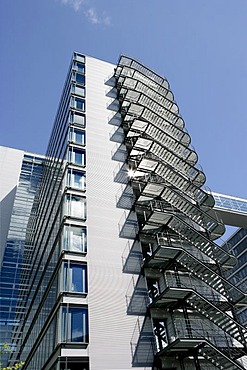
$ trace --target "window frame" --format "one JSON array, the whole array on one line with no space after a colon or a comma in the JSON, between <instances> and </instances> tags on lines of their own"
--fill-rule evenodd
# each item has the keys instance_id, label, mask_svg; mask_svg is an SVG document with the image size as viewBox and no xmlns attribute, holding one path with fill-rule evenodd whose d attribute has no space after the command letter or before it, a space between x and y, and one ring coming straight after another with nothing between
<instances>
[{"instance_id":1,"label":"window frame","mask_svg":"<svg viewBox=\"0 0 247 370\"><path fill-rule=\"evenodd\" d=\"M69 260L70 261L64 261L62 265L62 277L61 281L62 285L62 290L63 292L67 292L86 295L88 294L88 287L87 268L87 264L84 262L73 261ZM79 271L79 277L81 280L79 283L78 288L76 288L76 281L75 283L77 271ZM78 270L81 269L81 271Z\"/></svg>"},{"instance_id":2,"label":"window frame","mask_svg":"<svg viewBox=\"0 0 247 370\"><path fill-rule=\"evenodd\" d=\"M89 331L88 312L88 308L85 306L76 306L68 304L61 306L61 341L67 343L80 343L89 344ZM81 324L81 336L82 340L72 340L76 338L73 336L73 328L74 330L74 335L78 331L78 327L75 327L75 320L79 318L75 316L81 313L82 316L80 321L76 325Z\"/></svg>"}]
</instances>

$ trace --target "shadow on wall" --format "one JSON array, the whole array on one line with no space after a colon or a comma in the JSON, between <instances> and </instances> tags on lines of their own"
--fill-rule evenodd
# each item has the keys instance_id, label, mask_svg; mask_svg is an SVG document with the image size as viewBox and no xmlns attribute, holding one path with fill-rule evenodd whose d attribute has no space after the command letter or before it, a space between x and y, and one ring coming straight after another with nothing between
<instances>
[{"instance_id":1,"label":"shadow on wall","mask_svg":"<svg viewBox=\"0 0 247 370\"><path fill-rule=\"evenodd\" d=\"M152 327L151 319L147 315L141 323L140 318L138 318L131 341L132 359L132 367L144 367L153 365L154 358L154 354L156 350L155 340Z\"/></svg>"}]
</instances>

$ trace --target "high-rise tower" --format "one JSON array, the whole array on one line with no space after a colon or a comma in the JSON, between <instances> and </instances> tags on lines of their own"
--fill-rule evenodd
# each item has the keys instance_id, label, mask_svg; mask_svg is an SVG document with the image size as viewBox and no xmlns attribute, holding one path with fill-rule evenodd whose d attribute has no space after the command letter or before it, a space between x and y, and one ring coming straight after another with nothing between
<instances>
[{"instance_id":1,"label":"high-rise tower","mask_svg":"<svg viewBox=\"0 0 247 370\"><path fill-rule=\"evenodd\" d=\"M115 207L115 201L118 185L113 182L113 172L116 164L111 160L112 143L109 139L111 127L108 123L108 118L111 113L107 108L111 98L105 95L113 88L104 83L114 71L114 65L78 53L74 53L65 84L43 166L42 174L27 228L24 255L25 266L20 277L20 286L27 286L27 291L20 290L19 303L16 319L19 323L12 336L17 347L17 354L25 363L24 368L29 370L54 369L105 369L130 369L132 360L129 342L136 319L126 315L125 293L129 284L129 277L122 274L121 256L126 242L118 237L117 221L123 213ZM12 362L17 357L13 355Z\"/></svg>"},{"instance_id":2,"label":"high-rise tower","mask_svg":"<svg viewBox=\"0 0 247 370\"><path fill-rule=\"evenodd\" d=\"M238 261L229 251L226 244L220 247L217 241L224 233L225 228L214 208L214 196L204 189L205 175L197 163L197 154L190 145L190 140L167 80L130 58L122 56L117 66L75 52L73 56L57 113L46 155L42 157L26 153L23 158L3 261L7 262L3 271L9 279L7 293L11 291L11 283L15 282L14 298L8 301L10 315L4 316L16 350L10 360L10 364L19 359L25 361L24 370L129 370L133 368L146 369L187 370L244 369L242 359L246 354L247 329L238 321L237 314L247 303L246 292L227 278L227 273ZM21 202L26 213L19 242L13 243L12 230L21 226ZM9 264L11 254L17 259L11 271ZM240 215L241 222L247 217L244 213ZM13 271L17 272L15 281Z\"/></svg>"}]
</instances>

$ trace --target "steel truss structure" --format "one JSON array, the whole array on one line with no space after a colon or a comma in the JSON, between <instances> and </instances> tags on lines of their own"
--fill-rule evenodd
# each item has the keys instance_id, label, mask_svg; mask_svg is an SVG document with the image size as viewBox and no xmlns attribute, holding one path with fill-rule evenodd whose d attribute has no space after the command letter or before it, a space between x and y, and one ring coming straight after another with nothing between
<instances>
[{"instance_id":1,"label":"steel truss structure","mask_svg":"<svg viewBox=\"0 0 247 370\"><path fill-rule=\"evenodd\" d=\"M120 162L115 173L115 181L122 184L117 200L117 207L125 209L119 228L120 237L129 239L123 258L123 271L133 274L129 291L126 295L127 312L138 316L137 324L132 338L133 366L151 366L156 369L210 369L233 370L245 368L241 359L247 354L247 329L238 322L235 313L237 308L247 305L247 294L229 282L223 275L236 264L236 258L228 252L226 244L221 248L218 241L225 231L225 226L213 211L214 197L203 187L206 180L204 172L197 163L199 157L190 144L191 140L169 86L168 81L134 60L125 56L121 56L111 82L117 97L108 107L114 111L109 123L115 126L110 140L118 142L111 158Z\"/></svg>"}]
</instances>

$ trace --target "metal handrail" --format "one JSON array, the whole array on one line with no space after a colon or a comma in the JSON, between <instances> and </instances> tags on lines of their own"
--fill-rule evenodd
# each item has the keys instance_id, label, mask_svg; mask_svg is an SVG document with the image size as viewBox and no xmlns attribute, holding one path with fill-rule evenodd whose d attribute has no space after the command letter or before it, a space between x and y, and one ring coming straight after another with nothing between
<instances>
[{"instance_id":1,"label":"metal handrail","mask_svg":"<svg viewBox=\"0 0 247 370\"><path fill-rule=\"evenodd\" d=\"M227 286L226 292L233 294L234 291L234 296L231 297L234 301L234 297L238 302L239 299L246 298L246 293L234 285L225 278L217 273L217 272L213 270L209 267L207 265L207 270L209 271L209 275L213 276L216 275L220 280L221 278L222 283L226 288ZM189 256L195 260L197 260L199 264L201 264L205 262L203 262L197 259L197 258L194 254L192 255L188 250L188 249L183 246L183 245L184 240L178 247L178 249L180 249ZM161 246L163 243L163 237L161 233L157 235L157 245ZM178 236L177 244L178 243L179 245L178 241L180 237ZM177 246L173 246L174 249ZM165 241L166 243L166 238Z\"/></svg>"}]
</instances>

